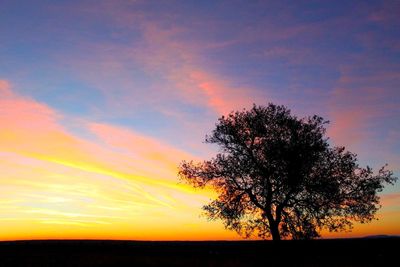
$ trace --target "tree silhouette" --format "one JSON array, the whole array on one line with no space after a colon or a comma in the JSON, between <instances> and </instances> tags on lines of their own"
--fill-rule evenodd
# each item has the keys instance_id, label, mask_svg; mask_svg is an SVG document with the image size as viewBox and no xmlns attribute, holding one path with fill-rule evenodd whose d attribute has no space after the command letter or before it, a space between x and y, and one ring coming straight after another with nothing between
<instances>
[{"instance_id":1,"label":"tree silhouette","mask_svg":"<svg viewBox=\"0 0 400 267\"><path fill-rule=\"evenodd\" d=\"M351 229L354 221L364 223L373 220L376 212L380 207L377 192L381 192L385 183L393 184L397 178L383 166L375 175L370 167L363 168L358 165L356 154L346 151L344 147L331 147L325 134L326 130L324 125L329 123L317 115L300 119L295 116L284 106L271 105L259 106L254 105L252 109L234 112L220 118L210 136L206 136L206 143L217 144L220 148L220 153L210 160L198 163L183 161L179 168L179 178L199 189L210 185L219 194L217 198L203 208L209 220L222 219L227 229L234 230L246 238L254 233L263 239L272 236L273 240L290 237L294 239L309 239L318 237L321 230L338 231Z\"/></svg>"}]
</instances>

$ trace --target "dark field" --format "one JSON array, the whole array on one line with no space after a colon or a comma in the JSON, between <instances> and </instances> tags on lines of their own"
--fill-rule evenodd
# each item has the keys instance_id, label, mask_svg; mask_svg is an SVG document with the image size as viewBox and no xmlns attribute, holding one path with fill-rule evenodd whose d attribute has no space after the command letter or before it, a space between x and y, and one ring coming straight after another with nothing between
<instances>
[{"instance_id":1,"label":"dark field","mask_svg":"<svg viewBox=\"0 0 400 267\"><path fill-rule=\"evenodd\" d=\"M0 266L187 266L191 267L198 266L341 266L399 266L400 248L400 238L373 238L367 239L316 240L312 241L284 241L279 244L275 244L270 241L208 242L156 242L122 241L35 241L0 242Z\"/></svg>"}]
</instances>

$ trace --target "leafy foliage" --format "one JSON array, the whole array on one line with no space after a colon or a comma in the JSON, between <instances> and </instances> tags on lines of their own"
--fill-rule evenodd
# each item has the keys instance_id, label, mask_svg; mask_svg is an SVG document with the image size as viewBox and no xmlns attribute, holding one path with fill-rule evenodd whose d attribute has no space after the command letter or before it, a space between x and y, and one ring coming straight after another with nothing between
<instances>
[{"instance_id":1,"label":"leafy foliage","mask_svg":"<svg viewBox=\"0 0 400 267\"><path fill-rule=\"evenodd\" d=\"M325 134L327 121L318 116L314 116L300 119L293 115L287 107L270 104L266 107L253 105L253 109L233 112L226 117L221 117L211 135L206 137L206 143L217 144L220 148L220 153L210 160L198 163L183 161L180 166L179 175L181 179L196 187L212 186L219 194L218 198L202 208L211 220L222 219L227 229L234 230L246 237L254 233L263 238L271 236L275 240L290 237L294 239L308 239L318 237L320 231L324 228L330 231L350 230L354 221L365 223L371 221L380 207L377 192L382 191L385 183L393 184L397 178L384 166L375 175L370 167L363 168L358 165L356 154L346 151L344 147L331 147Z\"/></svg>"}]
</instances>

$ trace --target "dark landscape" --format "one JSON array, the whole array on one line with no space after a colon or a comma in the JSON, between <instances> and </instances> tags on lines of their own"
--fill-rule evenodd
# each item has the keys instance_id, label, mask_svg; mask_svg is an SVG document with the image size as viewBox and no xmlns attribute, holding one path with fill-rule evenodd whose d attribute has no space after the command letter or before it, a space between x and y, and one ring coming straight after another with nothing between
<instances>
[{"instance_id":1,"label":"dark landscape","mask_svg":"<svg viewBox=\"0 0 400 267\"><path fill-rule=\"evenodd\" d=\"M2 260L0 266L192 266L327 266L394 266L398 259L398 253L400 245L400 237L393 237L378 236L369 238L349 239L316 240L310 241L283 241L277 244L270 241L222 241L200 242L169 242L86 240L52 240L30 241L12 241L0 243L0 256Z\"/></svg>"}]
</instances>

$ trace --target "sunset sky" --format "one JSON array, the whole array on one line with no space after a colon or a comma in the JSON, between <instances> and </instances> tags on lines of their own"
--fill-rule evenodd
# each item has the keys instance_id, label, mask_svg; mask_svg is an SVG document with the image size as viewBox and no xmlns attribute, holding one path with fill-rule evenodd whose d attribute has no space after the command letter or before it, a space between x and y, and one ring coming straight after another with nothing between
<instances>
[{"instance_id":1,"label":"sunset sky","mask_svg":"<svg viewBox=\"0 0 400 267\"><path fill-rule=\"evenodd\" d=\"M253 103L264 105L270 102L287 105L298 117L317 114L330 121L328 132L332 145L341 145L358 154L360 166L370 165L376 170L385 163L400 178L400 1L219 1L101 1L0 0L0 240L63 238L128 239L151 240L202 240L241 239L236 233L224 230L222 222L210 222L202 215L201 207L216 195L210 190L195 190L177 180L177 166L181 160L210 159L219 150L203 142L219 117L232 111L251 107ZM377 214L379 220L367 225L356 225L351 233L323 233L324 237L362 236L380 234L400 234L400 181L394 186L388 186L381 194L382 209Z\"/></svg>"}]
</instances>

